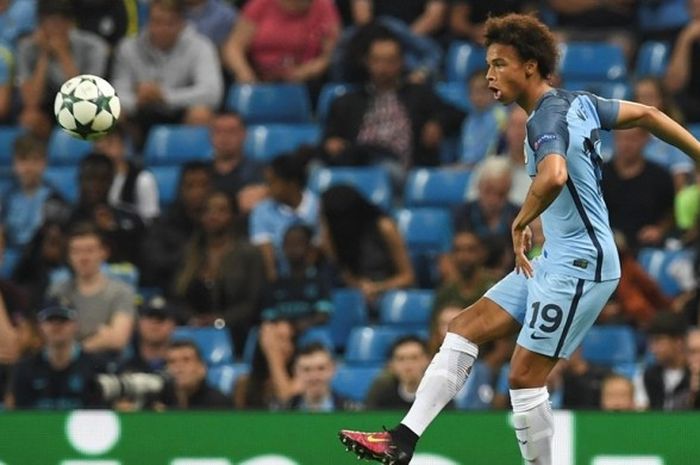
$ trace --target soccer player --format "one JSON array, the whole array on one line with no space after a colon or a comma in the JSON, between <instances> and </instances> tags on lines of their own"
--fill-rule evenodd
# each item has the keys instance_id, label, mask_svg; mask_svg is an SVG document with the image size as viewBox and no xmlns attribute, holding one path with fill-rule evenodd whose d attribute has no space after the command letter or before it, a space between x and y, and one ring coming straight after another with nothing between
<instances>
[{"instance_id":1,"label":"soccer player","mask_svg":"<svg viewBox=\"0 0 700 465\"><path fill-rule=\"evenodd\" d=\"M525 153L527 169L533 180L524 204L511 226L516 269L489 290L484 296L453 319L441 347L424 375L411 408L399 425L389 431L366 433L343 430L339 433L341 441L359 456L388 464L408 464L420 436L442 409L461 389L478 354L478 346L493 339L519 333L512 359L509 380L515 431L522 456L529 464L552 465L553 418L545 384L548 375L559 359L569 357L579 344L618 284L620 267L600 187L602 161L599 152L599 130L641 127L682 150L696 160L700 160L700 143L676 122L655 108L625 101L603 99L586 92L572 92L552 87L547 83L556 66L557 50L553 34L533 16L511 14L489 19L486 24L487 80L495 99L504 104L516 103L528 113ZM525 254L530 245L531 233L528 225L540 215L546 240L541 258L530 263Z\"/></svg>"}]
</instances>

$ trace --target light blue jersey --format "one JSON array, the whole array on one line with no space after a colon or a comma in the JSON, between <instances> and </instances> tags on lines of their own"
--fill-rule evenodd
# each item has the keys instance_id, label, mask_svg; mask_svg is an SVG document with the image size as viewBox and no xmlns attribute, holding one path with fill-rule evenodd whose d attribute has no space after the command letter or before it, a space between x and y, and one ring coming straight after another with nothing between
<instances>
[{"instance_id":1,"label":"light blue jersey","mask_svg":"<svg viewBox=\"0 0 700 465\"><path fill-rule=\"evenodd\" d=\"M621 273L619 259L609 223L608 211L604 202L600 184L602 175L599 131L612 129L616 121L619 108L619 101L603 99L587 92L572 92L560 89L553 89L542 97L535 110L528 119L525 146L526 162L528 173L533 178L537 173L537 164L548 154L559 154L566 159L568 178L566 186L554 201L541 215L545 242L541 268L545 271L598 282L618 279Z\"/></svg>"}]
</instances>

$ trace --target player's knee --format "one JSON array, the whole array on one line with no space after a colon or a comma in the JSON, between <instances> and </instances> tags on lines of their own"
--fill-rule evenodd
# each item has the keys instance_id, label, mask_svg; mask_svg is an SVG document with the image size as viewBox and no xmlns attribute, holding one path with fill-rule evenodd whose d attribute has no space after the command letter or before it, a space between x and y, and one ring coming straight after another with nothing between
<instances>
[{"instance_id":1,"label":"player's knee","mask_svg":"<svg viewBox=\"0 0 700 465\"><path fill-rule=\"evenodd\" d=\"M534 375L533 371L526 366L511 366L508 379L510 389L522 389L538 387L542 386L544 384Z\"/></svg>"}]
</instances>

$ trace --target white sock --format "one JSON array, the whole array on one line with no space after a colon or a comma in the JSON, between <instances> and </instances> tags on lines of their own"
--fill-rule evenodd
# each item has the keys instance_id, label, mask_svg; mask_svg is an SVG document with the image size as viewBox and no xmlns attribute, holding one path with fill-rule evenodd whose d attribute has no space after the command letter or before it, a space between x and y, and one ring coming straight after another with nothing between
<instances>
[{"instance_id":1,"label":"white sock","mask_svg":"<svg viewBox=\"0 0 700 465\"><path fill-rule=\"evenodd\" d=\"M419 385L414 402L401 423L420 436L439 413L454 397L464 385L473 364L478 355L478 346L458 334L448 332L442 344L438 353L434 356Z\"/></svg>"},{"instance_id":2,"label":"white sock","mask_svg":"<svg viewBox=\"0 0 700 465\"><path fill-rule=\"evenodd\" d=\"M521 389L510 390L511 401L513 408L513 423L521 454L528 464L543 465L552 465L552 449L551 442L554 431L553 417L549 400L549 395L546 387L539 388Z\"/></svg>"}]
</instances>

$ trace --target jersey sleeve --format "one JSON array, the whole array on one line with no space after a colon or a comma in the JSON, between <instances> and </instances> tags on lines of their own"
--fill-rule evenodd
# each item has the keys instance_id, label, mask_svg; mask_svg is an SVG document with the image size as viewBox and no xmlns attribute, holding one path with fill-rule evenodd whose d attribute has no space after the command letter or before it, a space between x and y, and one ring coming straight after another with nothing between
<instances>
[{"instance_id":1,"label":"jersey sleeve","mask_svg":"<svg viewBox=\"0 0 700 465\"><path fill-rule=\"evenodd\" d=\"M602 98L592 94L590 95L599 117L601 128L607 130L614 129L618 117L620 100Z\"/></svg>"},{"instance_id":2,"label":"jersey sleeve","mask_svg":"<svg viewBox=\"0 0 700 465\"><path fill-rule=\"evenodd\" d=\"M535 164L539 163L544 157L550 154L558 154L566 158L569 142L569 130L566 116L569 107L565 101L551 99L551 101L545 101L541 107L533 114L527 124L527 132L529 145L534 154Z\"/></svg>"}]
</instances>

